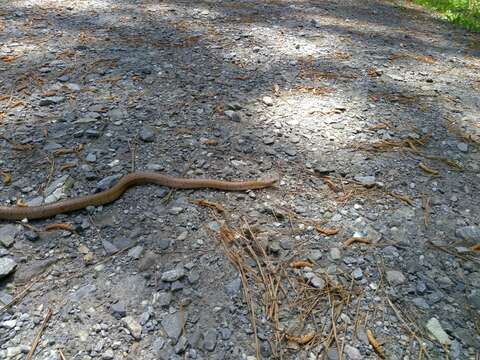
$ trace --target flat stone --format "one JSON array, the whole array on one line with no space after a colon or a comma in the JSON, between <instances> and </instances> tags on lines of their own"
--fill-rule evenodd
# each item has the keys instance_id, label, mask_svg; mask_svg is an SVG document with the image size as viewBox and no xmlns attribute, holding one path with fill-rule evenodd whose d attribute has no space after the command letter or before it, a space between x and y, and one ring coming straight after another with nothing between
<instances>
[{"instance_id":1,"label":"flat stone","mask_svg":"<svg viewBox=\"0 0 480 360\"><path fill-rule=\"evenodd\" d=\"M131 316L127 316L122 319L127 328L130 332L133 337L137 340L141 338L142 328L140 324L135 318Z\"/></svg>"},{"instance_id":2,"label":"flat stone","mask_svg":"<svg viewBox=\"0 0 480 360\"><path fill-rule=\"evenodd\" d=\"M314 273L310 272L308 272L305 274L305 278L309 280L311 285L316 288L321 289L323 289L324 288L326 284L325 281Z\"/></svg>"},{"instance_id":3,"label":"flat stone","mask_svg":"<svg viewBox=\"0 0 480 360\"><path fill-rule=\"evenodd\" d=\"M344 348L344 353L348 355L348 359L351 360L362 360L363 358L363 357L358 349L350 345L346 344Z\"/></svg>"},{"instance_id":4,"label":"flat stone","mask_svg":"<svg viewBox=\"0 0 480 360\"><path fill-rule=\"evenodd\" d=\"M375 176L354 176L354 180L358 182L362 185L368 187L374 186L376 182L376 180Z\"/></svg>"},{"instance_id":5,"label":"flat stone","mask_svg":"<svg viewBox=\"0 0 480 360\"><path fill-rule=\"evenodd\" d=\"M124 302L123 301L119 301L113 304L112 304L110 309L111 309L112 314L116 319L120 319L126 316L126 306Z\"/></svg>"},{"instance_id":6,"label":"flat stone","mask_svg":"<svg viewBox=\"0 0 480 360\"><path fill-rule=\"evenodd\" d=\"M225 286L225 290L228 295L233 297L234 296L238 294L241 288L242 282L241 284L241 279L237 277L231 281L226 285Z\"/></svg>"},{"instance_id":7,"label":"flat stone","mask_svg":"<svg viewBox=\"0 0 480 360\"><path fill-rule=\"evenodd\" d=\"M360 268L356 268L352 273L351 276L352 274L353 279L358 280L362 279L363 277L363 273L361 269Z\"/></svg>"},{"instance_id":8,"label":"flat stone","mask_svg":"<svg viewBox=\"0 0 480 360\"><path fill-rule=\"evenodd\" d=\"M417 307L421 309L426 310L430 308L430 307L426 301L426 300L420 297L418 297L413 299L412 300L413 304Z\"/></svg>"},{"instance_id":9,"label":"flat stone","mask_svg":"<svg viewBox=\"0 0 480 360\"><path fill-rule=\"evenodd\" d=\"M114 353L112 349L107 349L101 356L102 359L105 360L110 360L114 359Z\"/></svg>"},{"instance_id":10,"label":"flat stone","mask_svg":"<svg viewBox=\"0 0 480 360\"><path fill-rule=\"evenodd\" d=\"M273 106L274 102L272 97L268 96L264 96L262 99L262 101L265 105L269 106Z\"/></svg>"},{"instance_id":11,"label":"flat stone","mask_svg":"<svg viewBox=\"0 0 480 360\"><path fill-rule=\"evenodd\" d=\"M147 142L153 142L155 138L155 133L153 128L145 125L141 128L139 136L142 141Z\"/></svg>"},{"instance_id":12,"label":"flat stone","mask_svg":"<svg viewBox=\"0 0 480 360\"><path fill-rule=\"evenodd\" d=\"M132 248L128 251L128 256L134 259L139 259L142 254L143 254L144 248L143 246L139 245L136 246Z\"/></svg>"},{"instance_id":13,"label":"flat stone","mask_svg":"<svg viewBox=\"0 0 480 360\"><path fill-rule=\"evenodd\" d=\"M111 255L119 251L119 249L114 244L107 240L103 239L102 241L102 245L104 248L107 254L107 255Z\"/></svg>"},{"instance_id":14,"label":"flat stone","mask_svg":"<svg viewBox=\"0 0 480 360\"><path fill-rule=\"evenodd\" d=\"M266 145L270 145L274 144L275 140L273 137L267 137L263 138L263 143Z\"/></svg>"},{"instance_id":15,"label":"flat stone","mask_svg":"<svg viewBox=\"0 0 480 360\"><path fill-rule=\"evenodd\" d=\"M335 247L331 249L330 250L330 256L332 259L333 260L337 260L341 259L342 255L341 254L341 250L339 248Z\"/></svg>"},{"instance_id":16,"label":"flat stone","mask_svg":"<svg viewBox=\"0 0 480 360\"><path fill-rule=\"evenodd\" d=\"M394 270L390 270L386 272L386 277L388 282L393 286L399 285L404 283L407 280L401 271Z\"/></svg>"},{"instance_id":17,"label":"flat stone","mask_svg":"<svg viewBox=\"0 0 480 360\"><path fill-rule=\"evenodd\" d=\"M163 273L161 277L161 280L167 282L173 282L178 280L184 277L185 276L185 272L183 268L184 267L178 267L178 268L164 272Z\"/></svg>"},{"instance_id":18,"label":"flat stone","mask_svg":"<svg viewBox=\"0 0 480 360\"><path fill-rule=\"evenodd\" d=\"M321 259L322 255L322 252L320 250L316 249L312 250L311 250L308 255L308 259L314 262L315 262Z\"/></svg>"},{"instance_id":19,"label":"flat stone","mask_svg":"<svg viewBox=\"0 0 480 360\"><path fill-rule=\"evenodd\" d=\"M217 331L214 329L208 329L205 334L204 336L203 347L204 349L211 352L215 349L217 341Z\"/></svg>"},{"instance_id":20,"label":"flat stone","mask_svg":"<svg viewBox=\"0 0 480 360\"><path fill-rule=\"evenodd\" d=\"M0 260L0 278L4 277L12 273L15 269L17 265L17 264L13 259L5 257L1 257Z\"/></svg>"},{"instance_id":21,"label":"flat stone","mask_svg":"<svg viewBox=\"0 0 480 360\"><path fill-rule=\"evenodd\" d=\"M140 271L145 271L149 269L155 265L158 259L158 257L156 253L149 251L147 251L139 261L138 267Z\"/></svg>"},{"instance_id":22,"label":"flat stone","mask_svg":"<svg viewBox=\"0 0 480 360\"><path fill-rule=\"evenodd\" d=\"M54 96L50 97L47 97L40 100L39 105L42 106L47 106L61 103L65 101L65 97L61 96Z\"/></svg>"},{"instance_id":23,"label":"flat stone","mask_svg":"<svg viewBox=\"0 0 480 360\"><path fill-rule=\"evenodd\" d=\"M435 338L442 344L450 345L451 344L451 340L447 333L444 331L439 321L435 318L431 318L427 323L426 327L433 337Z\"/></svg>"},{"instance_id":24,"label":"flat stone","mask_svg":"<svg viewBox=\"0 0 480 360\"><path fill-rule=\"evenodd\" d=\"M0 228L0 242L3 246L7 248L11 246L12 246L15 241L15 238L18 232L19 231L17 226L12 224L8 224L1 227Z\"/></svg>"},{"instance_id":25,"label":"flat stone","mask_svg":"<svg viewBox=\"0 0 480 360\"><path fill-rule=\"evenodd\" d=\"M225 116L232 121L237 122L241 122L241 116L238 112L231 110L227 110L224 112Z\"/></svg>"},{"instance_id":26,"label":"flat stone","mask_svg":"<svg viewBox=\"0 0 480 360\"><path fill-rule=\"evenodd\" d=\"M172 300L172 294L169 292L158 292L155 296L155 303L162 307L168 307L170 304Z\"/></svg>"},{"instance_id":27,"label":"flat stone","mask_svg":"<svg viewBox=\"0 0 480 360\"><path fill-rule=\"evenodd\" d=\"M114 175L108 176L99 181L96 186L97 191L104 191L112 187L122 176L121 174L118 174Z\"/></svg>"},{"instance_id":28,"label":"flat stone","mask_svg":"<svg viewBox=\"0 0 480 360\"><path fill-rule=\"evenodd\" d=\"M161 324L168 337L175 343L177 342L183 330L184 322L180 313L176 312L176 313L166 315L161 321Z\"/></svg>"},{"instance_id":29,"label":"flat stone","mask_svg":"<svg viewBox=\"0 0 480 360\"><path fill-rule=\"evenodd\" d=\"M462 152L468 152L469 147L468 144L461 142L457 144L457 148Z\"/></svg>"}]
</instances>

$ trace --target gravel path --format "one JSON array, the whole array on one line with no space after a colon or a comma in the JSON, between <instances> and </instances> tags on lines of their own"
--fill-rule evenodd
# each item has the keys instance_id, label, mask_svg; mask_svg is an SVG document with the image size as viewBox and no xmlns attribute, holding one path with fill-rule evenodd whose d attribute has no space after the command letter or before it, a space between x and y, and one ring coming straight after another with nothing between
<instances>
[{"instance_id":1,"label":"gravel path","mask_svg":"<svg viewBox=\"0 0 480 360\"><path fill-rule=\"evenodd\" d=\"M480 355L480 65L480 37L442 23L420 8L396 1L270 1L16 0L0 3L0 205L41 204L104 190L133 169L157 171L179 176L232 179L280 178L277 188L249 192L177 191L155 186L133 188L112 205L91 208L45 221L0 222L0 359L24 359L37 334L42 334L33 358L45 360L82 359L353 359L478 359Z\"/></svg>"}]
</instances>

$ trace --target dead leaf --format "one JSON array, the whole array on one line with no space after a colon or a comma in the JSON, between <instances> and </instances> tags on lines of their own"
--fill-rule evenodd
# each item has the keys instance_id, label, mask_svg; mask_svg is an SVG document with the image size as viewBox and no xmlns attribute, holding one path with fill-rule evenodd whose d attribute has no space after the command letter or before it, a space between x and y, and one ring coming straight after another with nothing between
<instances>
[{"instance_id":1,"label":"dead leaf","mask_svg":"<svg viewBox=\"0 0 480 360\"><path fill-rule=\"evenodd\" d=\"M469 249L472 251L476 252L480 252L480 243L474 245Z\"/></svg>"},{"instance_id":2,"label":"dead leaf","mask_svg":"<svg viewBox=\"0 0 480 360\"><path fill-rule=\"evenodd\" d=\"M340 230L336 228L327 228L321 227L318 225L315 226L315 227L317 231L318 232L326 236L330 236L338 234Z\"/></svg>"},{"instance_id":3,"label":"dead leaf","mask_svg":"<svg viewBox=\"0 0 480 360\"><path fill-rule=\"evenodd\" d=\"M60 171L64 171L69 169L74 168L78 166L76 163L68 163L61 165L60 170Z\"/></svg>"},{"instance_id":4,"label":"dead leaf","mask_svg":"<svg viewBox=\"0 0 480 360\"><path fill-rule=\"evenodd\" d=\"M200 199L198 200L194 200L193 202L194 204L206 207L217 210L217 211L222 213L225 212L225 209L221 204L213 202L204 199Z\"/></svg>"},{"instance_id":5,"label":"dead leaf","mask_svg":"<svg viewBox=\"0 0 480 360\"><path fill-rule=\"evenodd\" d=\"M8 63L12 62L19 58L19 56L9 55L3 55L5 56L1 56L0 59L1 60Z\"/></svg>"},{"instance_id":6,"label":"dead leaf","mask_svg":"<svg viewBox=\"0 0 480 360\"><path fill-rule=\"evenodd\" d=\"M17 207L28 207L28 206L24 199L17 199L16 204Z\"/></svg>"},{"instance_id":7,"label":"dead leaf","mask_svg":"<svg viewBox=\"0 0 480 360\"><path fill-rule=\"evenodd\" d=\"M371 242L368 238L364 237L352 237L348 239L342 244L346 247L350 245L355 242L357 242L365 244L370 244Z\"/></svg>"},{"instance_id":8,"label":"dead leaf","mask_svg":"<svg viewBox=\"0 0 480 360\"><path fill-rule=\"evenodd\" d=\"M290 263L290 267L296 269L307 267L311 267L314 265L308 261L300 260L298 261L294 261Z\"/></svg>"},{"instance_id":9,"label":"dead leaf","mask_svg":"<svg viewBox=\"0 0 480 360\"><path fill-rule=\"evenodd\" d=\"M374 336L372 331L369 329L366 330L367 336L367 337L370 343L379 357L383 359L385 359L385 355L382 347L379 342L378 342Z\"/></svg>"},{"instance_id":10,"label":"dead leaf","mask_svg":"<svg viewBox=\"0 0 480 360\"><path fill-rule=\"evenodd\" d=\"M41 95L41 96L46 97L51 97L56 95L57 94L56 91L50 90L51 91L47 91L42 94Z\"/></svg>"},{"instance_id":11,"label":"dead leaf","mask_svg":"<svg viewBox=\"0 0 480 360\"><path fill-rule=\"evenodd\" d=\"M12 176L8 173L1 171L0 172L0 176L4 177L3 178L4 185L10 185L12 181Z\"/></svg>"},{"instance_id":12,"label":"dead leaf","mask_svg":"<svg viewBox=\"0 0 480 360\"><path fill-rule=\"evenodd\" d=\"M401 195L393 192L389 192L388 194L393 197L411 206L415 206L414 202L409 197L405 195Z\"/></svg>"},{"instance_id":13,"label":"dead leaf","mask_svg":"<svg viewBox=\"0 0 480 360\"><path fill-rule=\"evenodd\" d=\"M50 224L45 226L44 229L44 231L63 230L73 232L75 232L75 228L72 224L66 223L53 223L55 224Z\"/></svg>"},{"instance_id":14,"label":"dead leaf","mask_svg":"<svg viewBox=\"0 0 480 360\"><path fill-rule=\"evenodd\" d=\"M302 336L294 336L286 334L287 341L288 340L294 342L295 342L300 345L304 345L310 342L315 336L315 331L312 331Z\"/></svg>"},{"instance_id":15,"label":"dead leaf","mask_svg":"<svg viewBox=\"0 0 480 360\"><path fill-rule=\"evenodd\" d=\"M214 146L218 145L218 141L214 139L202 139L201 142L202 144L210 146Z\"/></svg>"}]
</instances>

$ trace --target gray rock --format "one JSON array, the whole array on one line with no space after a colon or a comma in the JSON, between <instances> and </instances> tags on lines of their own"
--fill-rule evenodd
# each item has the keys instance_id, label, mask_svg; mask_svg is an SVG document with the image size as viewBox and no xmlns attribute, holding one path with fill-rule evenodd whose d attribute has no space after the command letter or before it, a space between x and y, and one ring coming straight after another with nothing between
<instances>
[{"instance_id":1,"label":"gray rock","mask_svg":"<svg viewBox=\"0 0 480 360\"><path fill-rule=\"evenodd\" d=\"M159 249L163 250L167 250L170 246L171 241L167 239L161 239L157 242Z\"/></svg>"},{"instance_id":2,"label":"gray rock","mask_svg":"<svg viewBox=\"0 0 480 360\"><path fill-rule=\"evenodd\" d=\"M105 360L110 360L114 359L114 353L112 349L107 349L101 356L102 359Z\"/></svg>"},{"instance_id":3,"label":"gray rock","mask_svg":"<svg viewBox=\"0 0 480 360\"><path fill-rule=\"evenodd\" d=\"M273 106L274 102L272 98L269 96L265 96L262 98L262 102L266 105L269 106Z\"/></svg>"},{"instance_id":4,"label":"gray rock","mask_svg":"<svg viewBox=\"0 0 480 360\"><path fill-rule=\"evenodd\" d=\"M468 152L468 148L469 148L468 144L461 142L457 144L457 148L462 152Z\"/></svg>"},{"instance_id":5,"label":"gray rock","mask_svg":"<svg viewBox=\"0 0 480 360\"><path fill-rule=\"evenodd\" d=\"M341 254L341 250L339 248L335 247L330 249L330 256L332 259L333 260L337 260L341 259L342 255Z\"/></svg>"},{"instance_id":6,"label":"gray rock","mask_svg":"<svg viewBox=\"0 0 480 360\"><path fill-rule=\"evenodd\" d=\"M2 278L8 275L14 271L17 265L17 264L13 259L5 257L1 257L0 260L0 278Z\"/></svg>"},{"instance_id":7,"label":"gray rock","mask_svg":"<svg viewBox=\"0 0 480 360\"><path fill-rule=\"evenodd\" d=\"M180 354L184 352L185 352L186 349L188 344L187 338L185 336L181 336L176 345L174 350L176 354Z\"/></svg>"},{"instance_id":8,"label":"gray rock","mask_svg":"<svg viewBox=\"0 0 480 360\"><path fill-rule=\"evenodd\" d=\"M91 152L87 154L85 160L88 162L93 163L97 161L97 157L96 157L95 153L94 153Z\"/></svg>"},{"instance_id":9,"label":"gray rock","mask_svg":"<svg viewBox=\"0 0 480 360\"><path fill-rule=\"evenodd\" d=\"M352 272L351 276L352 274L353 279L358 280L362 279L363 278L363 274L362 269L358 268L357 268Z\"/></svg>"},{"instance_id":10,"label":"gray rock","mask_svg":"<svg viewBox=\"0 0 480 360\"><path fill-rule=\"evenodd\" d=\"M376 182L376 180L375 176L360 176L356 175L358 176L354 176L354 180L358 182L362 185L368 187L374 186Z\"/></svg>"},{"instance_id":11,"label":"gray rock","mask_svg":"<svg viewBox=\"0 0 480 360\"><path fill-rule=\"evenodd\" d=\"M7 320L0 323L0 327L6 328L9 329L14 329L17 324L17 320L13 319L11 320Z\"/></svg>"},{"instance_id":12,"label":"gray rock","mask_svg":"<svg viewBox=\"0 0 480 360\"><path fill-rule=\"evenodd\" d=\"M274 144L275 140L273 137L267 137L263 138L263 143L266 145L270 145Z\"/></svg>"},{"instance_id":13,"label":"gray rock","mask_svg":"<svg viewBox=\"0 0 480 360\"><path fill-rule=\"evenodd\" d=\"M226 117L232 121L237 122L241 122L241 117L239 113L235 111L231 110L226 110L224 113Z\"/></svg>"},{"instance_id":14,"label":"gray rock","mask_svg":"<svg viewBox=\"0 0 480 360\"><path fill-rule=\"evenodd\" d=\"M426 310L430 308L430 307L426 301L426 300L420 297L418 297L413 299L412 300L413 304L417 307L421 309Z\"/></svg>"},{"instance_id":15,"label":"gray rock","mask_svg":"<svg viewBox=\"0 0 480 360\"><path fill-rule=\"evenodd\" d=\"M96 187L97 191L104 191L112 187L122 176L121 174L115 174L117 175L112 175L104 178L97 183Z\"/></svg>"},{"instance_id":16,"label":"gray rock","mask_svg":"<svg viewBox=\"0 0 480 360\"><path fill-rule=\"evenodd\" d=\"M0 291L0 305L6 305L12 302L14 298L13 296L8 293L4 291Z\"/></svg>"},{"instance_id":17,"label":"gray rock","mask_svg":"<svg viewBox=\"0 0 480 360\"><path fill-rule=\"evenodd\" d=\"M96 286L92 284L88 284L80 288L72 294L71 299L73 302L78 302L84 298L90 295L96 291Z\"/></svg>"},{"instance_id":18,"label":"gray rock","mask_svg":"<svg viewBox=\"0 0 480 360\"><path fill-rule=\"evenodd\" d=\"M208 329L205 334L204 336L203 347L204 349L211 352L215 349L217 341L217 331L214 329Z\"/></svg>"},{"instance_id":19,"label":"gray rock","mask_svg":"<svg viewBox=\"0 0 480 360\"><path fill-rule=\"evenodd\" d=\"M119 301L111 305L111 310L112 314L116 319L120 319L126 316L126 306L125 302L121 301Z\"/></svg>"},{"instance_id":20,"label":"gray rock","mask_svg":"<svg viewBox=\"0 0 480 360\"><path fill-rule=\"evenodd\" d=\"M47 106L61 103L65 101L65 97L61 96L54 96L50 97L47 97L40 100L39 105L42 106Z\"/></svg>"},{"instance_id":21,"label":"gray rock","mask_svg":"<svg viewBox=\"0 0 480 360\"><path fill-rule=\"evenodd\" d=\"M228 340L230 339L232 334L232 330L228 328L222 328L220 331L221 336L222 340Z\"/></svg>"},{"instance_id":22,"label":"gray rock","mask_svg":"<svg viewBox=\"0 0 480 360\"><path fill-rule=\"evenodd\" d=\"M363 358L363 357L358 349L350 345L346 344L344 348L344 353L348 355L348 359L351 360L362 360Z\"/></svg>"},{"instance_id":23,"label":"gray rock","mask_svg":"<svg viewBox=\"0 0 480 360\"><path fill-rule=\"evenodd\" d=\"M155 296L155 303L163 307L168 307L172 299L172 294L168 292L158 292Z\"/></svg>"},{"instance_id":24,"label":"gray rock","mask_svg":"<svg viewBox=\"0 0 480 360\"><path fill-rule=\"evenodd\" d=\"M307 272L305 275L305 276L310 282L312 286L319 289L323 289L324 288L326 284L324 280L315 274L311 272Z\"/></svg>"},{"instance_id":25,"label":"gray rock","mask_svg":"<svg viewBox=\"0 0 480 360\"><path fill-rule=\"evenodd\" d=\"M8 224L1 227L0 228L0 242L3 246L8 248L8 247L12 246L15 241L15 238L18 232L19 231L17 226L12 224Z\"/></svg>"},{"instance_id":26,"label":"gray rock","mask_svg":"<svg viewBox=\"0 0 480 360\"><path fill-rule=\"evenodd\" d=\"M147 251L139 261L139 262L138 266L140 271L145 271L149 269L155 265L158 259L158 258L157 254L151 251Z\"/></svg>"},{"instance_id":27,"label":"gray rock","mask_svg":"<svg viewBox=\"0 0 480 360\"><path fill-rule=\"evenodd\" d=\"M322 252L320 250L314 249L315 250L311 250L308 254L308 256L307 256L310 261L315 262L321 259L322 255Z\"/></svg>"},{"instance_id":28,"label":"gray rock","mask_svg":"<svg viewBox=\"0 0 480 360\"><path fill-rule=\"evenodd\" d=\"M161 321L161 324L168 337L175 343L177 342L183 330L184 320L182 322L182 318L181 313L177 312L175 313L166 315Z\"/></svg>"},{"instance_id":29,"label":"gray rock","mask_svg":"<svg viewBox=\"0 0 480 360\"><path fill-rule=\"evenodd\" d=\"M107 240L103 239L102 241L102 245L104 248L107 254L107 255L111 255L119 251L119 250L114 244Z\"/></svg>"},{"instance_id":30,"label":"gray rock","mask_svg":"<svg viewBox=\"0 0 480 360\"><path fill-rule=\"evenodd\" d=\"M401 271L393 270L388 270L386 273L386 277L388 282L393 286L399 285L404 283L407 280Z\"/></svg>"},{"instance_id":31,"label":"gray rock","mask_svg":"<svg viewBox=\"0 0 480 360\"><path fill-rule=\"evenodd\" d=\"M164 347L165 343L165 339L161 337L157 337L152 343L152 349L154 353L157 353Z\"/></svg>"},{"instance_id":32,"label":"gray rock","mask_svg":"<svg viewBox=\"0 0 480 360\"><path fill-rule=\"evenodd\" d=\"M141 128L139 136L142 141L147 142L153 142L155 138L155 133L153 128L145 125Z\"/></svg>"},{"instance_id":33,"label":"gray rock","mask_svg":"<svg viewBox=\"0 0 480 360\"><path fill-rule=\"evenodd\" d=\"M142 328L140 324L134 317L130 316L125 316L122 320L125 325L130 332L133 337L138 340L141 338Z\"/></svg>"},{"instance_id":34,"label":"gray rock","mask_svg":"<svg viewBox=\"0 0 480 360\"><path fill-rule=\"evenodd\" d=\"M450 345L452 341L448 335L443 329L439 321L435 318L432 318L427 322L426 327L427 329L435 339L436 339L442 344Z\"/></svg>"},{"instance_id":35,"label":"gray rock","mask_svg":"<svg viewBox=\"0 0 480 360\"><path fill-rule=\"evenodd\" d=\"M140 245L138 245L132 248L128 251L128 256L134 259L139 259L142 254L144 250L144 247Z\"/></svg>"},{"instance_id":36,"label":"gray rock","mask_svg":"<svg viewBox=\"0 0 480 360\"><path fill-rule=\"evenodd\" d=\"M185 270L182 268L184 267L178 267L175 269L164 272L163 273L161 277L161 280L167 282L173 282L178 280L184 277L185 275Z\"/></svg>"},{"instance_id":37,"label":"gray rock","mask_svg":"<svg viewBox=\"0 0 480 360\"><path fill-rule=\"evenodd\" d=\"M281 239L280 240L280 245L282 249L287 250L291 250L293 247L293 240L289 237L285 237Z\"/></svg>"},{"instance_id":38,"label":"gray rock","mask_svg":"<svg viewBox=\"0 0 480 360\"><path fill-rule=\"evenodd\" d=\"M478 310L480 311L480 292L478 289L477 292L470 295L467 298L470 304Z\"/></svg>"},{"instance_id":39,"label":"gray rock","mask_svg":"<svg viewBox=\"0 0 480 360\"><path fill-rule=\"evenodd\" d=\"M241 279L237 277L231 281L226 285L225 286L225 290L228 295L233 297L234 296L238 294L242 286Z\"/></svg>"},{"instance_id":40,"label":"gray rock","mask_svg":"<svg viewBox=\"0 0 480 360\"><path fill-rule=\"evenodd\" d=\"M472 246L480 242L480 227L478 226L464 226L466 227L457 228L455 232L455 235L461 239L468 243L469 246Z\"/></svg>"}]
</instances>

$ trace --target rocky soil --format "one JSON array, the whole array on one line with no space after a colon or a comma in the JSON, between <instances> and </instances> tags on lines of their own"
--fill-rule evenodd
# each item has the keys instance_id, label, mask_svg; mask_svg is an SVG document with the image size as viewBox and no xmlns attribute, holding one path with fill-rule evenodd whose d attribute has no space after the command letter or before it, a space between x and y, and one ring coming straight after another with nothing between
<instances>
[{"instance_id":1,"label":"rocky soil","mask_svg":"<svg viewBox=\"0 0 480 360\"><path fill-rule=\"evenodd\" d=\"M0 222L0 359L24 359L31 350L35 359L346 359L479 359L480 355L480 95L480 37L443 23L423 10L403 2L372 0L354 1L84 0L14 0L0 3L0 201L2 206L35 205L102 191L133 169L163 172L176 176L232 179L280 178L276 188L248 192L182 191L148 185L132 189L113 204L90 208L44 221Z\"/></svg>"}]
</instances>

